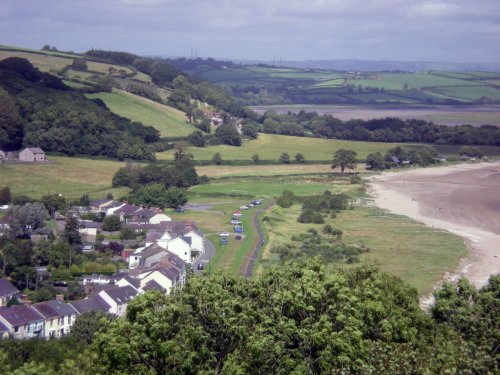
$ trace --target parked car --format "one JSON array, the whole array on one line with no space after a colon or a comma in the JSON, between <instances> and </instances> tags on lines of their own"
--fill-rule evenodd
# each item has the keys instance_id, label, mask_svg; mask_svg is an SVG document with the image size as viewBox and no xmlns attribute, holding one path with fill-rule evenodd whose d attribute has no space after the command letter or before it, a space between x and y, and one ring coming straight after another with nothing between
<instances>
[{"instance_id":1,"label":"parked car","mask_svg":"<svg viewBox=\"0 0 500 375\"><path fill-rule=\"evenodd\" d=\"M241 205L240 210L247 210L250 208L247 206L242 206Z\"/></svg>"},{"instance_id":2,"label":"parked car","mask_svg":"<svg viewBox=\"0 0 500 375\"><path fill-rule=\"evenodd\" d=\"M244 228L241 226L238 226L234 227L234 232L237 233L242 233L244 232Z\"/></svg>"},{"instance_id":3,"label":"parked car","mask_svg":"<svg viewBox=\"0 0 500 375\"><path fill-rule=\"evenodd\" d=\"M241 221L232 219L230 223L233 225L241 225Z\"/></svg>"},{"instance_id":4,"label":"parked car","mask_svg":"<svg viewBox=\"0 0 500 375\"><path fill-rule=\"evenodd\" d=\"M176 207L175 212L179 213L183 213L184 212L184 208L180 207L178 208L177 209Z\"/></svg>"},{"instance_id":5,"label":"parked car","mask_svg":"<svg viewBox=\"0 0 500 375\"><path fill-rule=\"evenodd\" d=\"M227 232L223 232L219 234L219 237L222 238L227 238L231 235Z\"/></svg>"},{"instance_id":6,"label":"parked car","mask_svg":"<svg viewBox=\"0 0 500 375\"><path fill-rule=\"evenodd\" d=\"M199 270L203 270L204 268L204 267L203 263L199 263L197 266L198 271Z\"/></svg>"},{"instance_id":7,"label":"parked car","mask_svg":"<svg viewBox=\"0 0 500 375\"><path fill-rule=\"evenodd\" d=\"M249 205L250 208L252 208L256 206L252 203L250 204Z\"/></svg>"},{"instance_id":8,"label":"parked car","mask_svg":"<svg viewBox=\"0 0 500 375\"><path fill-rule=\"evenodd\" d=\"M238 235L236 235L235 238L237 240L241 240L242 236Z\"/></svg>"}]
</instances>

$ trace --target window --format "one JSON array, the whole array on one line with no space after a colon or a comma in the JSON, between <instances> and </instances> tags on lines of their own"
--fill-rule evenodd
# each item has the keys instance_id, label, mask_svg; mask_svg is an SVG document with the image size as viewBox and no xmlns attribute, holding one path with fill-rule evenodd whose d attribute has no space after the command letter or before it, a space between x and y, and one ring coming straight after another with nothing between
<instances>
[{"instance_id":1,"label":"window","mask_svg":"<svg viewBox=\"0 0 500 375\"><path fill-rule=\"evenodd\" d=\"M17 326L16 325L15 330L16 333L19 332L19 328L21 327Z\"/></svg>"}]
</instances>

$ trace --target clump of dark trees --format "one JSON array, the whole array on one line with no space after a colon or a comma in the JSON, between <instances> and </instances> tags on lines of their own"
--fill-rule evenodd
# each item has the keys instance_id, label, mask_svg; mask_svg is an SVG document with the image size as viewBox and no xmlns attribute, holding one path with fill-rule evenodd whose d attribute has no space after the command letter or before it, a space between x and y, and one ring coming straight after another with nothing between
<instances>
[{"instance_id":1,"label":"clump of dark trees","mask_svg":"<svg viewBox=\"0 0 500 375\"><path fill-rule=\"evenodd\" d=\"M187 197L186 188L200 183L200 179L196 171L191 155L183 153L182 149L178 149L176 154L177 160L172 164L167 164L161 165L155 164L151 164L144 166L138 166L131 164L119 169L113 177L112 182L113 187L126 186L132 189L128 197L129 202L148 207L177 207L187 203Z\"/></svg>"},{"instance_id":2,"label":"clump of dark trees","mask_svg":"<svg viewBox=\"0 0 500 375\"><path fill-rule=\"evenodd\" d=\"M0 148L7 150L15 150L26 146L39 147L48 152L57 152L69 155L82 155L103 156L122 159L131 159L154 160L155 156L149 144L159 141L159 132L151 126L145 126L116 115L109 111L101 100L91 101L77 91L71 90L58 78L35 68L25 59L13 57L0 61Z\"/></svg>"},{"instance_id":3,"label":"clump of dark trees","mask_svg":"<svg viewBox=\"0 0 500 375\"><path fill-rule=\"evenodd\" d=\"M478 292L466 279L446 284L435 292L436 301L429 314L420 309L416 290L395 277L368 266L328 271L319 259L290 263L264 270L261 274L251 278L244 278L225 273L190 278L185 286L166 296L158 292L149 292L131 300L124 318L111 320L105 317L83 316L70 337L63 340L0 342L0 366L8 372L29 370L33 373L86 374L102 373L169 374L219 373L228 374L288 374L375 373L380 374L497 373L499 369L500 275L492 276L486 286Z\"/></svg>"},{"instance_id":4,"label":"clump of dark trees","mask_svg":"<svg viewBox=\"0 0 500 375\"><path fill-rule=\"evenodd\" d=\"M269 110L259 120L258 131L264 133L301 136L311 136L323 138L381 142L410 142L444 144L485 145L500 146L500 127L485 124L476 128L470 125L448 126L439 125L422 120L405 120L397 118L390 118L367 120L354 120L342 121L330 115L319 115L315 112L309 112L301 111L295 114L290 112L286 114L279 114Z\"/></svg>"}]
</instances>

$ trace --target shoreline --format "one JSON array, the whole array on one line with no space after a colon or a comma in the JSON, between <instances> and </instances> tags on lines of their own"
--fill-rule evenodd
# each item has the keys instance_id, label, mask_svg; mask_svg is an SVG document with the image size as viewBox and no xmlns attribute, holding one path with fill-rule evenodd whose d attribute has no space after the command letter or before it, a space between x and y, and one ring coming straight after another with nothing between
<instances>
[{"instance_id":1,"label":"shoreline","mask_svg":"<svg viewBox=\"0 0 500 375\"><path fill-rule=\"evenodd\" d=\"M478 183L479 179L474 176L468 181L458 183L453 181L453 177L482 173L487 176L500 173L500 163L496 163L462 164L432 168L423 168L412 170L393 172L386 172L373 177L369 184L369 193L372 197L376 206L388 210L393 213L409 217L428 226L439 228L461 236L464 240L470 253L461 260L457 268L446 272L434 288L439 287L444 281L457 280L461 277L465 277L478 288L484 286L491 275L500 272L500 233L490 227L499 223L493 215L485 224L476 218L481 216L481 206L468 205L466 200L458 202L451 199L459 189L467 188L469 194L474 194L474 186L483 186ZM421 306L427 309L433 301L432 292L431 296L421 297ZM453 182L448 182L448 178Z\"/></svg>"}]
</instances>

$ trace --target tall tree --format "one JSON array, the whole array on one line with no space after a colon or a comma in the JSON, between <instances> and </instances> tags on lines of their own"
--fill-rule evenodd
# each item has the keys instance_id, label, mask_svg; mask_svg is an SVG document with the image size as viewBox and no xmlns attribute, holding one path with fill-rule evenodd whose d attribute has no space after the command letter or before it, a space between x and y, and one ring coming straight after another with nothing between
<instances>
[{"instance_id":1,"label":"tall tree","mask_svg":"<svg viewBox=\"0 0 500 375\"><path fill-rule=\"evenodd\" d=\"M341 167L341 173L343 174L346 168L349 169L355 169L357 161L356 158L357 155L355 151L342 149L340 149L335 152L333 159L333 162L331 168L333 169L337 167Z\"/></svg>"}]
</instances>

